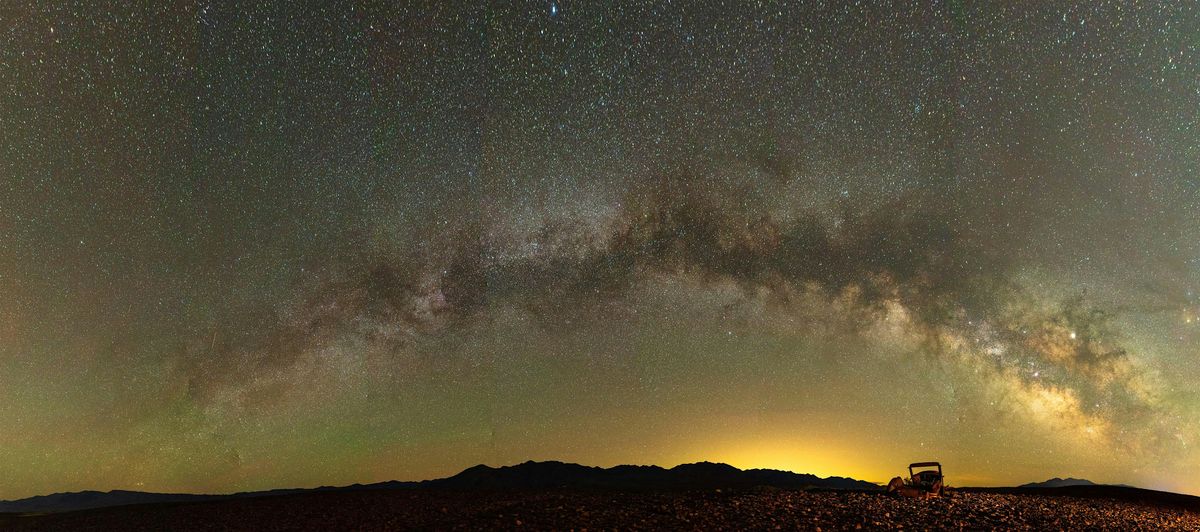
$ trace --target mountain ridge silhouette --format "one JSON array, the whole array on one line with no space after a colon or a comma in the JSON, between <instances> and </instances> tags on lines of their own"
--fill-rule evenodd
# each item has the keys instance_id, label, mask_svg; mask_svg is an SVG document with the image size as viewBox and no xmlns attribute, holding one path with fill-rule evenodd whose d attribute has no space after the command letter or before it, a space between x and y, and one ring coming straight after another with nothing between
<instances>
[{"instance_id":1,"label":"mountain ridge silhouette","mask_svg":"<svg viewBox=\"0 0 1200 532\"><path fill-rule=\"evenodd\" d=\"M64 492L0 502L0 513L60 512L139 504L171 502L192 502L259 497L307 492L430 488L451 490L466 489L496 490L517 489L549 489L680 490L767 487L798 489L814 488L821 489L877 490L880 486L870 482L835 476L822 478L811 474L769 469L740 469L724 463L702 462L682 464L669 468L653 465L619 465L607 468L556 461L532 461L497 467L481 464L470 467L450 477L418 481L385 481L376 483L308 488L286 488L225 494L158 493L125 490Z\"/></svg>"},{"instance_id":2,"label":"mountain ridge silhouette","mask_svg":"<svg viewBox=\"0 0 1200 532\"><path fill-rule=\"evenodd\" d=\"M1074 486L1093 486L1098 484L1089 480L1071 477L1063 478L1056 477L1040 482L1032 482L1016 486L1022 488L1048 488Z\"/></svg>"}]
</instances>

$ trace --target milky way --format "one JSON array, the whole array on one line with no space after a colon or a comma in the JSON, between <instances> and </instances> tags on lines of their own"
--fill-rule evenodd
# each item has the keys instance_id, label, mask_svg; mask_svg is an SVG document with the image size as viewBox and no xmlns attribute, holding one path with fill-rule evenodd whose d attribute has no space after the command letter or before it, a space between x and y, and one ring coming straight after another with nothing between
<instances>
[{"instance_id":1,"label":"milky way","mask_svg":"<svg viewBox=\"0 0 1200 532\"><path fill-rule=\"evenodd\" d=\"M632 3L545 1L498 5L254 2L195 2L94 7L29 2L0 9L0 423L0 498L91 488L214 492L435 477L473 465L556 459L599 465L708 460L884 481L912 461L941 460L955 485L1012 484L1061 475L1200 494L1200 240L1200 14L1192 4L1091 2L1074 6L748 2Z\"/></svg>"}]
</instances>

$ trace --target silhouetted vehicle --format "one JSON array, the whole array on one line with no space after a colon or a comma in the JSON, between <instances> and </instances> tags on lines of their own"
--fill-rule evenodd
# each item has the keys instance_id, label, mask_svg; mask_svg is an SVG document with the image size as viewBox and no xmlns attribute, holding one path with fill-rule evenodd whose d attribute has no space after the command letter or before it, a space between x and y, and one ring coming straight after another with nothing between
<instances>
[{"instance_id":1,"label":"silhouetted vehicle","mask_svg":"<svg viewBox=\"0 0 1200 532\"><path fill-rule=\"evenodd\" d=\"M909 477L907 481L899 477L892 478L887 487L887 493L910 497L926 498L943 496L944 492L944 479L940 462L918 462L909 465Z\"/></svg>"}]
</instances>

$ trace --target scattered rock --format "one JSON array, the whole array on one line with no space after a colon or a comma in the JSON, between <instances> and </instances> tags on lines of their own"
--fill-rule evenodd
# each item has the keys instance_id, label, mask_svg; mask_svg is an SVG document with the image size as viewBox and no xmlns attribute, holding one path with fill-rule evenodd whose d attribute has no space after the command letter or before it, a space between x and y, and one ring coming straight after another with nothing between
<instances>
[{"instance_id":1,"label":"scattered rock","mask_svg":"<svg viewBox=\"0 0 1200 532\"><path fill-rule=\"evenodd\" d=\"M957 493L953 501L900 499L878 493L823 491L753 490L725 489L719 497L711 491L661 492L364 490L355 492L316 493L213 502L145 505L26 517L0 514L0 530L108 530L266 530L329 529L380 530L413 529L462 530L530 529L579 530L729 530L752 529L760 530L951 529L1087 529L1200 530L1200 510L1113 499L983 493Z\"/></svg>"}]
</instances>

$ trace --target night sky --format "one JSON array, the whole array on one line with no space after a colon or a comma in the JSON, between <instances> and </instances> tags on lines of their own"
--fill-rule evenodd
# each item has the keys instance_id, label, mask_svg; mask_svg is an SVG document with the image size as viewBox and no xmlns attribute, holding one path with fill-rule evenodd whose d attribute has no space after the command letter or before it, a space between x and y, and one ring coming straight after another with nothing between
<instances>
[{"instance_id":1,"label":"night sky","mask_svg":"<svg viewBox=\"0 0 1200 532\"><path fill-rule=\"evenodd\" d=\"M941 460L952 485L1004 485L1066 476L1200 494L1200 191L1200 8L1194 2L913 2L514 2L12 1L0 6L0 499L80 489L215 492L443 477L472 465L555 459L593 465L681 463L704 460L885 481L914 461Z\"/></svg>"}]
</instances>

